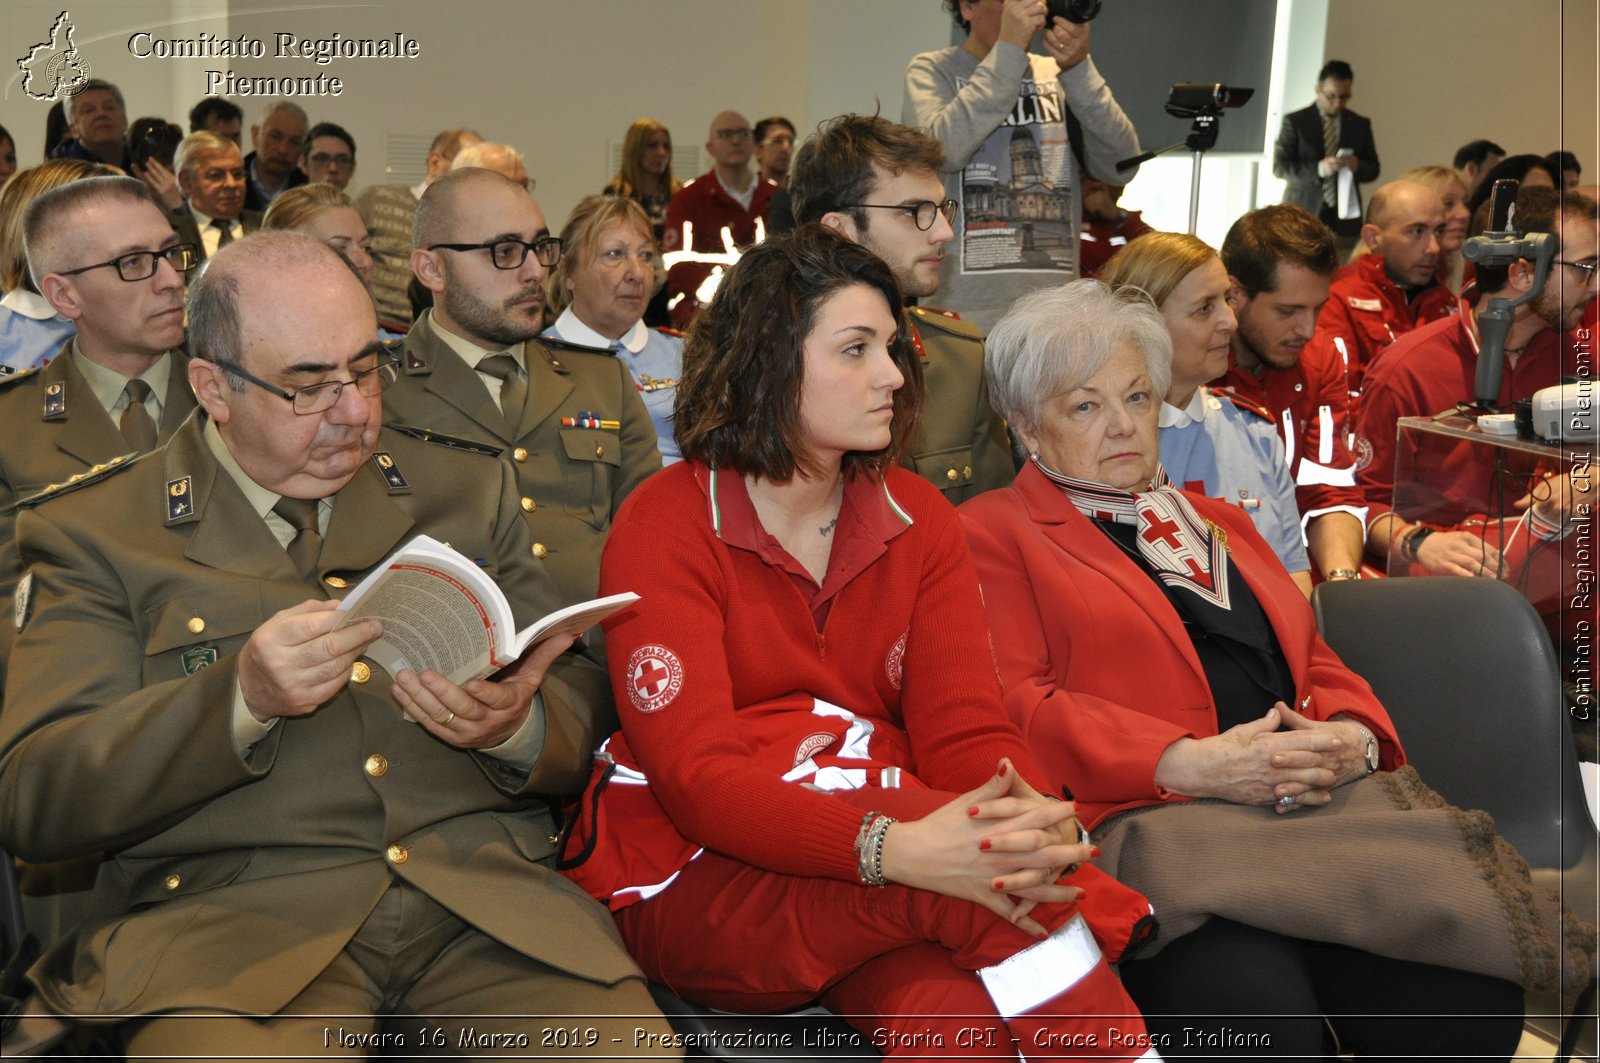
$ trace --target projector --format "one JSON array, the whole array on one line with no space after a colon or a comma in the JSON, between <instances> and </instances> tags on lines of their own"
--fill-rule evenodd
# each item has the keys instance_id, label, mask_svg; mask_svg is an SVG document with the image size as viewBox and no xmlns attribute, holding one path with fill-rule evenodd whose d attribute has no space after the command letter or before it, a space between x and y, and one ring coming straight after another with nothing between
<instances>
[{"instance_id":1,"label":"projector","mask_svg":"<svg viewBox=\"0 0 1600 1063\"><path fill-rule=\"evenodd\" d=\"M1546 440L1595 443L1600 440L1597 424L1600 420L1600 384L1593 380L1582 380L1575 383L1545 388L1534 393L1531 398L1531 428L1536 435Z\"/></svg>"}]
</instances>

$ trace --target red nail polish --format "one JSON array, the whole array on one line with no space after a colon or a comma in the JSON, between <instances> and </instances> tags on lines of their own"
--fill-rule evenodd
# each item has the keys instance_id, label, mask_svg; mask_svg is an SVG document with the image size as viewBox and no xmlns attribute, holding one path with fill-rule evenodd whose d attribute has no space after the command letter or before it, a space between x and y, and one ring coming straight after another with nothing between
<instances>
[{"instance_id":1,"label":"red nail polish","mask_svg":"<svg viewBox=\"0 0 1600 1063\"><path fill-rule=\"evenodd\" d=\"M991 841L988 839L981 839L979 845L980 849L984 851L990 850L991 846Z\"/></svg>"},{"instance_id":2,"label":"red nail polish","mask_svg":"<svg viewBox=\"0 0 1600 1063\"><path fill-rule=\"evenodd\" d=\"M978 817L980 809L976 806L970 806L967 811L968 817Z\"/></svg>"},{"instance_id":3,"label":"red nail polish","mask_svg":"<svg viewBox=\"0 0 1600 1063\"><path fill-rule=\"evenodd\" d=\"M1001 777L1005 777L1008 772L1009 768L1009 763L1004 761L999 765L997 774Z\"/></svg>"},{"instance_id":4,"label":"red nail polish","mask_svg":"<svg viewBox=\"0 0 1600 1063\"><path fill-rule=\"evenodd\" d=\"M1100 857L1101 851L1099 847L1091 844L1090 854L1092 859Z\"/></svg>"},{"instance_id":5,"label":"red nail polish","mask_svg":"<svg viewBox=\"0 0 1600 1063\"><path fill-rule=\"evenodd\" d=\"M992 882L991 888L996 891L1003 891L1003 881L997 879Z\"/></svg>"}]
</instances>

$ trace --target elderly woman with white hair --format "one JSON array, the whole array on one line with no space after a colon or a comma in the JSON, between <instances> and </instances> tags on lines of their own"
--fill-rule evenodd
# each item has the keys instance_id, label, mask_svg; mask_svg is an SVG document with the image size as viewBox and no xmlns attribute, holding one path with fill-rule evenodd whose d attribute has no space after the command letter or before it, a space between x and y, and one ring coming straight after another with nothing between
<instances>
[{"instance_id":1,"label":"elderly woman with white hair","mask_svg":"<svg viewBox=\"0 0 1600 1063\"><path fill-rule=\"evenodd\" d=\"M1158 410L1171 382L1172 340L1161 315L1144 292L1083 280L1023 297L989 334L985 354L992 400L1028 454L1013 487L984 494L959 508L979 571L1008 710L1050 780L1068 787L1112 870L1148 894L1163 925L1164 949L1122 967L1123 982L1169 1050L1320 1059L1327 1013L1345 1051L1464 1055L1515 1049L1522 997L1512 981L1414 960L1403 947L1375 954L1367 937L1341 934L1334 890L1379 885L1344 858L1305 850L1350 799L1340 791L1377 771L1399 769L1406 759L1390 719L1371 691L1322 641L1305 598L1242 509L1170 485L1158 459ZM1174 848L1138 850L1127 831L1099 833L1113 817L1151 828L1178 823ZM1291 884L1266 903L1206 905L1236 884L1277 882L1280 872ZM1205 910L1195 917L1160 898L1170 887ZM1217 818L1190 833L1179 807ZM1475 1018L1434 1022L1408 1018L1433 1014Z\"/></svg>"}]
</instances>

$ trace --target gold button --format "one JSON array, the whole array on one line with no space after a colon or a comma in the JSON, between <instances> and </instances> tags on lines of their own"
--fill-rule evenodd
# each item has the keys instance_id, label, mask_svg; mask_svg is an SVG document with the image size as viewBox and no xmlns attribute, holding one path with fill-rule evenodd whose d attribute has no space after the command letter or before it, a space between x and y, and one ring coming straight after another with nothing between
<instances>
[{"instance_id":1,"label":"gold button","mask_svg":"<svg viewBox=\"0 0 1600 1063\"><path fill-rule=\"evenodd\" d=\"M330 587L337 589L345 589L348 585L347 580L337 576L330 575L324 578L324 582Z\"/></svg>"},{"instance_id":2,"label":"gold button","mask_svg":"<svg viewBox=\"0 0 1600 1063\"><path fill-rule=\"evenodd\" d=\"M547 837L550 844L554 847L560 845L560 839L559 835L549 835Z\"/></svg>"},{"instance_id":3,"label":"gold button","mask_svg":"<svg viewBox=\"0 0 1600 1063\"><path fill-rule=\"evenodd\" d=\"M512 455L515 461L519 463L523 463L528 459L529 453L527 449L522 447L518 447L513 450Z\"/></svg>"},{"instance_id":4,"label":"gold button","mask_svg":"<svg viewBox=\"0 0 1600 1063\"><path fill-rule=\"evenodd\" d=\"M595 449L595 454L597 458L604 458L605 449L603 445L597 445Z\"/></svg>"},{"instance_id":5,"label":"gold button","mask_svg":"<svg viewBox=\"0 0 1600 1063\"><path fill-rule=\"evenodd\" d=\"M406 862L410 855L404 846L397 844L390 844L386 850L386 857L391 863L398 864L402 864Z\"/></svg>"},{"instance_id":6,"label":"gold button","mask_svg":"<svg viewBox=\"0 0 1600 1063\"><path fill-rule=\"evenodd\" d=\"M969 482L973 477L973 469L969 466L964 466L962 472L963 478Z\"/></svg>"},{"instance_id":7,"label":"gold button","mask_svg":"<svg viewBox=\"0 0 1600 1063\"><path fill-rule=\"evenodd\" d=\"M175 874L168 874L164 880L164 886L169 891L177 889L181 884L181 879L179 875Z\"/></svg>"},{"instance_id":8,"label":"gold button","mask_svg":"<svg viewBox=\"0 0 1600 1063\"><path fill-rule=\"evenodd\" d=\"M380 777L386 774L389 764L386 758L380 754L372 754L365 760L364 769L369 776Z\"/></svg>"},{"instance_id":9,"label":"gold button","mask_svg":"<svg viewBox=\"0 0 1600 1063\"><path fill-rule=\"evenodd\" d=\"M371 668L363 661L359 660L353 663L351 670L350 678L353 683L362 684L368 682L371 676Z\"/></svg>"},{"instance_id":10,"label":"gold button","mask_svg":"<svg viewBox=\"0 0 1600 1063\"><path fill-rule=\"evenodd\" d=\"M199 617L193 617L187 623L187 627L188 631L194 634L199 634L203 632L206 626L205 621Z\"/></svg>"},{"instance_id":11,"label":"gold button","mask_svg":"<svg viewBox=\"0 0 1600 1063\"><path fill-rule=\"evenodd\" d=\"M542 543L534 543L531 549L532 555L536 558L542 559L546 557L549 551L547 547Z\"/></svg>"},{"instance_id":12,"label":"gold button","mask_svg":"<svg viewBox=\"0 0 1600 1063\"><path fill-rule=\"evenodd\" d=\"M952 468L945 473L948 481L955 482L959 479L959 475L956 469Z\"/></svg>"},{"instance_id":13,"label":"gold button","mask_svg":"<svg viewBox=\"0 0 1600 1063\"><path fill-rule=\"evenodd\" d=\"M537 502L530 497L525 496L521 500L521 506L525 512L534 512L537 508Z\"/></svg>"}]
</instances>

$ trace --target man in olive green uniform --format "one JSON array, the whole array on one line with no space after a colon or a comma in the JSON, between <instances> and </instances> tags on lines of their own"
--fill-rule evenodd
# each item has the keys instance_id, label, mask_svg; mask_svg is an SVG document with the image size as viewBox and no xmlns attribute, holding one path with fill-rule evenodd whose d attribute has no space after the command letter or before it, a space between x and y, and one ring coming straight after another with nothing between
<instances>
[{"instance_id":1,"label":"man in olive green uniform","mask_svg":"<svg viewBox=\"0 0 1600 1063\"><path fill-rule=\"evenodd\" d=\"M543 326L543 286L560 250L535 202L523 187L490 170L464 167L434 180L418 202L411 267L421 283L434 293L434 307L419 318L407 338L400 379L385 400L385 420L488 446L510 458L533 542L531 553L546 565L566 603L596 595L601 550L615 512L631 489L661 466L654 429L627 367L607 352L535 339Z\"/></svg>"},{"instance_id":2,"label":"man in olive green uniform","mask_svg":"<svg viewBox=\"0 0 1600 1063\"><path fill-rule=\"evenodd\" d=\"M926 297L937 291L945 245L953 239L954 200L947 203L940 175L945 160L939 143L921 132L874 116L845 115L837 118L807 140L794 159L788 187L797 223L817 222L872 250L892 268L906 299ZM990 407L983 365L983 333L951 311L913 306L907 310L913 343L922 361L926 395L920 423L910 439L901 464L937 485L953 505L982 492L1011 484L1015 471L1005 423Z\"/></svg>"},{"instance_id":3,"label":"man in olive green uniform","mask_svg":"<svg viewBox=\"0 0 1600 1063\"><path fill-rule=\"evenodd\" d=\"M455 686L436 672L387 674L360 656L381 630L374 620L341 627L329 596L359 579L415 534L430 534L480 562L524 624L559 604L548 577L534 562L510 475L499 461L381 431L381 387L394 377L365 287L334 250L297 233L254 235L219 251L192 296L190 382L207 416L190 419L164 450L30 502L18 522L22 556L35 586L18 636L0 731L0 841L30 860L110 850L97 885L98 910L33 969L41 999L54 1010L124 1021L129 1056L346 1054L382 1044L399 1055L432 1049L493 1058L496 1047L617 1055L633 1051L635 1028L666 1032L655 1014L643 981L602 909L554 872L550 799L582 786L594 741L614 726L602 670L552 638L495 678ZM526 1015L585 1015L577 1040L540 1044L545 1022Z\"/></svg>"},{"instance_id":4,"label":"man in olive green uniform","mask_svg":"<svg viewBox=\"0 0 1600 1063\"><path fill-rule=\"evenodd\" d=\"M21 574L15 541L16 501L116 457L144 451L167 439L195 406L182 364L184 273L192 264L144 183L127 177L97 177L70 183L41 196L30 206L24 230L26 252L36 287L62 315L76 323L77 333L45 368L0 379L0 608L0 686L12 633L12 593Z\"/></svg>"}]
</instances>

